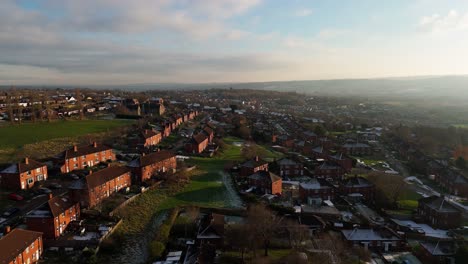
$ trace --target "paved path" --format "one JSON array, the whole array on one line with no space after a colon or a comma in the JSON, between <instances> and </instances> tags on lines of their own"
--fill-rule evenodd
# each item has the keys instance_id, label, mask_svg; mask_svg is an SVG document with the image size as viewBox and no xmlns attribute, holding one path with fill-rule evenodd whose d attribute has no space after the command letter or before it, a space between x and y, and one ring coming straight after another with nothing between
<instances>
[{"instance_id":1,"label":"paved path","mask_svg":"<svg viewBox=\"0 0 468 264\"><path fill-rule=\"evenodd\" d=\"M223 171L219 171L218 173L222 176L222 181L224 185L226 188L226 194L225 192L226 199L226 203L228 207L237 208L242 208L243 204L242 200L233 185L234 183L230 175L227 173Z\"/></svg>"}]
</instances>

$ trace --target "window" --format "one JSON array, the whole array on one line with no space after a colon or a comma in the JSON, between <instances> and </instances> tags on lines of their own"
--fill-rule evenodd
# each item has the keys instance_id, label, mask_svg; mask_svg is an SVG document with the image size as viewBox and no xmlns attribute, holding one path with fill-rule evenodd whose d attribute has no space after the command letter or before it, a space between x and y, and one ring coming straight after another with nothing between
<instances>
[{"instance_id":1,"label":"window","mask_svg":"<svg viewBox=\"0 0 468 264\"><path fill-rule=\"evenodd\" d=\"M27 181L28 184L32 184L34 182L33 178L28 178Z\"/></svg>"},{"instance_id":2,"label":"window","mask_svg":"<svg viewBox=\"0 0 468 264\"><path fill-rule=\"evenodd\" d=\"M40 173L38 172L41 172L41 168L37 168L36 171L36 172Z\"/></svg>"},{"instance_id":3,"label":"window","mask_svg":"<svg viewBox=\"0 0 468 264\"><path fill-rule=\"evenodd\" d=\"M44 180L44 176L42 175L38 175L37 177L37 181L41 181Z\"/></svg>"},{"instance_id":4,"label":"window","mask_svg":"<svg viewBox=\"0 0 468 264\"><path fill-rule=\"evenodd\" d=\"M73 161L75 161L76 163L77 159L76 156L75 158L74 156Z\"/></svg>"}]
</instances>

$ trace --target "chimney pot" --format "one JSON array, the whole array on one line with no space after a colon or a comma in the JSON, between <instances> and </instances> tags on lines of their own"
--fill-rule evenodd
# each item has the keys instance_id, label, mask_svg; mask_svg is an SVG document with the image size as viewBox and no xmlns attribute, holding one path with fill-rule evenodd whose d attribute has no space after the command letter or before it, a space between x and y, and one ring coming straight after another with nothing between
<instances>
[{"instance_id":1,"label":"chimney pot","mask_svg":"<svg viewBox=\"0 0 468 264\"><path fill-rule=\"evenodd\" d=\"M259 157L257 156L255 156L255 161L259 161Z\"/></svg>"},{"instance_id":2,"label":"chimney pot","mask_svg":"<svg viewBox=\"0 0 468 264\"><path fill-rule=\"evenodd\" d=\"M94 172L91 170L90 170L89 171L88 175L90 175Z\"/></svg>"},{"instance_id":3,"label":"chimney pot","mask_svg":"<svg viewBox=\"0 0 468 264\"><path fill-rule=\"evenodd\" d=\"M51 193L49 193L48 196L49 200L53 198L53 194Z\"/></svg>"},{"instance_id":4,"label":"chimney pot","mask_svg":"<svg viewBox=\"0 0 468 264\"><path fill-rule=\"evenodd\" d=\"M25 164L29 164L29 160L26 156L25 160Z\"/></svg>"},{"instance_id":5,"label":"chimney pot","mask_svg":"<svg viewBox=\"0 0 468 264\"><path fill-rule=\"evenodd\" d=\"M97 142L93 142L93 147L96 148L97 146Z\"/></svg>"},{"instance_id":6,"label":"chimney pot","mask_svg":"<svg viewBox=\"0 0 468 264\"><path fill-rule=\"evenodd\" d=\"M5 227L5 235L9 233L10 233L11 229L11 228L9 225Z\"/></svg>"},{"instance_id":7,"label":"chimney pot","mask_svg":"<svg viewBox=\"0 0 468 264\"><path fill-rule=\"evenodd\" d=\"M77 152L78 148L77 150L77 145L74 145L73 150L74 148L74 152Z\"/></svg>"}]
</instances>

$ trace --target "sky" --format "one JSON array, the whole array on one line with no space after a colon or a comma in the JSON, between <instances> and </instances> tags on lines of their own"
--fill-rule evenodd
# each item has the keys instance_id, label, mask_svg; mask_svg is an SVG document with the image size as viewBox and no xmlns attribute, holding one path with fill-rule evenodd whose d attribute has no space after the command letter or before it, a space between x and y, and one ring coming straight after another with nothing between
<instances>
[{"instance_id":1,"label":"sky","mask_svg":"<svg viewBox=\"0 0 468 264\"><path fill-rule=\"evenodd\" d=\"M73 85L176 83L241 82L388 77L406 76L468 74L468 0L462 0L197 0L0 0L0 85L46 84Z\"/></svg>"}]
</instances>

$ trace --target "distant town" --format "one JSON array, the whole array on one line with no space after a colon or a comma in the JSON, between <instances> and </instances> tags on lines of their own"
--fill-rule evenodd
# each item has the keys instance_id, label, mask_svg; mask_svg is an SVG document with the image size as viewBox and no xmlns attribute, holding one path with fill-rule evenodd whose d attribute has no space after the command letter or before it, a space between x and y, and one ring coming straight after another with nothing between
<instances>
[{"instance_id":1,"label":"distant town","mask_svg":"<svg viewBox=\"0 0 468 264\"><path fill-rule=\"evenodd\" d=\"M405 263L464 263L468 257L468 129L465 124L442 126L448 120L442 115L418 111L403 111L398 104L365 99L286 92L242 89L168 90L130 92L126 90L39 88L32 89L12 87L0 90L0 263L156 263L160 264L233 263Z\"/></svg>"}]
</instances>

